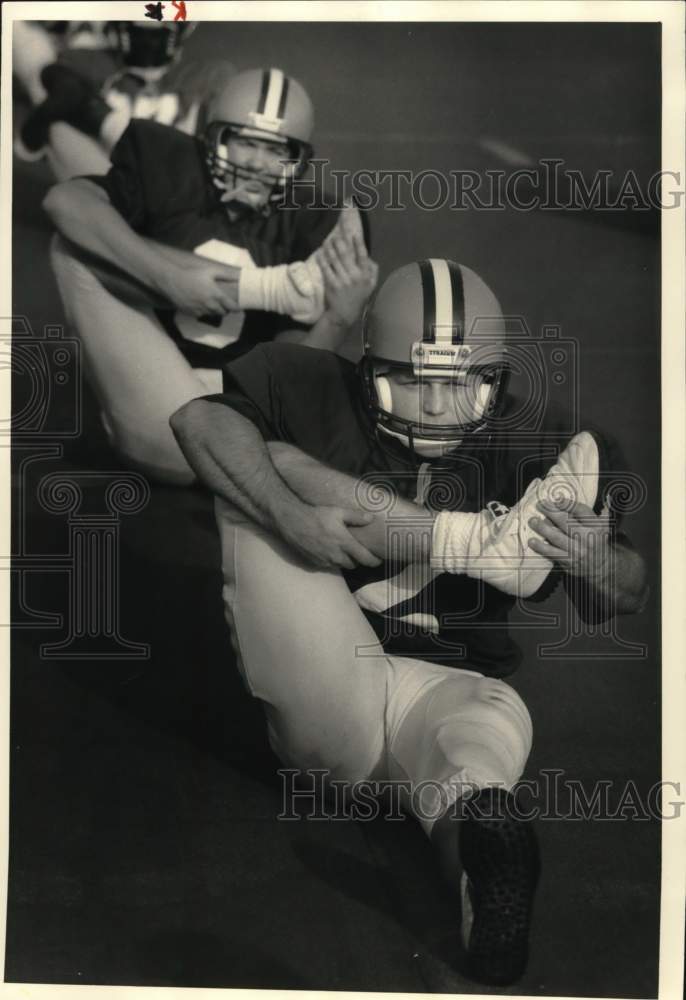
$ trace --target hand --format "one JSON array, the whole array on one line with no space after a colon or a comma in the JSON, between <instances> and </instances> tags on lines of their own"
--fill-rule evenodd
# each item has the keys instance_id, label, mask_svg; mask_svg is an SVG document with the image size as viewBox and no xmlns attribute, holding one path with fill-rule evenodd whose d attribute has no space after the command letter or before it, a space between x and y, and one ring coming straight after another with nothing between
<instances>
[{"instance_id":1,"label":"hand","mask_svg":"<svg viewBox=\"0 0 686 1000\"><path fill-rule=\"evenodd\" d=\"M529 524L540 537L530 539L528 544L533 551L554 561L568 574L598 582L606 577L611 552L609 523L610 519L609 509L604 508L600 515L596 515L591 508L578 501L568 510L557 507L548 501L541 501L536 505L544 516L530 518Z\"/></svg>"},{"instance_id":2,"label":"hand","mask_svg":"<svg viewBox=\"0 0 686 1000\"><path fill-rule=\"evenodd\" d=\"M238 284L240 268L207 260L189 253L183 264L173 263L170 259L165 260L163 288L164 293L171 303L182 312L194 316L224 315L233 310L238 310Z\"/></svg>"},{"instance_id":3,"label":"hand","mask_svg":"<svg viewBox=\"0 0 686 1000\"><path fill-rule=\"evenodd\" d=\"M378 265L369 257L361 235L353 234L352 242L337 234L335 230L317 252L316 258L323 275L327 308L332 317L350 327L359 317L365 304L376 286L378 275Z\"/></svg>"},{"instance_id":4,"label":"hand","mask_svg":"<svg viewBox=\"0 0 686 1000\"><path fill-rule=\"evenodd\" d=\"M371 523L373 515L360 511L331 506L303 506L300 508L291 508L286 516L279 520L279 530L283 538L302 556L318 568L329 569L335 568L352 569L358 564L373 567L379 566L382 561L375 556L350 533L349 527L361 527Z\"/></svg>"}]
</instances>

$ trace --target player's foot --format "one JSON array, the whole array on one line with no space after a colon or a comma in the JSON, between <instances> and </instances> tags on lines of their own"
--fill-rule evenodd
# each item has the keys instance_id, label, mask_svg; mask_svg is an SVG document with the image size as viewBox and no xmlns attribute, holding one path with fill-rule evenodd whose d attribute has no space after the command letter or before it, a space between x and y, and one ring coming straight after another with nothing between
<instances>
[{"instance_id":1,"label":"player's foot","mask_svg":"<svg viewBox=\"0 0 686 1000\"><path fill-rule=\"evenodd\" d=\"M519 540L520 552L528 552L528 539L536 536L529 524L529 519L538 513L536 504L542 500L557 505L561 510L569 509L578 501L592 508L597 501L598 487L599 457L596 442L589 432L581 432L573 438L543 479L534 479L518 502L510 509L499 504L489 504L488 508L493 520L490 532L502 540L509 535Z\"/></svg>"},{"instance_id":2,"label":"player's foot","mask_svg":"<svg viewBox=\"0 0 686 1000\"><path fill-rule=\"evenodd\" d=\"M352 202L346 202L341 209L335 226L327 236L318 252L319 253L336 239L342 239L352 248L356 251L359 259L367 257L363 226L359 210Z\"/></svg>"},{"instance_id":3,"label":"player's foot","mask_svg":"<svg viewBox=\"0 0 686 1000\"><path fill-rule=\"evenodd\" d=\"M22 125L19 136L22 147L32 156L40 153L47 144L49 128L54 122L61 120L83 100L85 91L90 89L88 83L78 74L66 67L53 63L43 69L40 77L47 94L47 98L32 111Z\"/></svg>"},{"instance_id":4,"label":"player's foot","mask_svg":"<svg viewBox=\"0 0 686 1000\"><path fill-rule=\"evenodd\" d=\"M21 160L27 162L34 162L40 160L45 156L46 150L45 145L41 145L37 148L33 150L27 147L22 139L21 132L15 135L13 143L13 149L16 156Z\"/></svg>"},{"instance_id":5,"label":"player's foot","mask_svg":"<svg viewBox=\"0 0 686 1000\"><path fill-rule=\"evenodd\" d=\"M41 154L48 142L50 125L63 120L88 135L97 137L104 118L110 110L88 80L68 67L54 63L42 70L41 79L47 93L46 99L31 112L23 124L15 148L18 155L23 158L35 158Z\"/></svg>"},{"instance_id":6,"label":"player's foot","mask_svg":"<svg viewBox=\"0 0 686 1000\"><path fill-rule=\"evenodd\" d=\"M510 508L495 502L489 503L486 509L477 514L442 512L435 521L432 545L432 567L449 572L461 572L490 584L506 593L527 597L536 592L545 580L553 565L550 560L528 548L529 539L537 536L529 524L530 518L541 515L536 504L543 500L554 502L563 510L580 501L592 508L596 503L599 486L599 451L595 440L589 432L581 432L573 438L543 479L534 479L516 504Z\"/></svg>"},{"instance_id":7,"label":"player's foot","mask_svg":"<svg viewBox=\"0 0 686 1000\"><path fill-rule=\"evenodd\" d=\"M353 203L346 203L341 210L337 226L340 227L340 234L353 246L357 240L360 246L364 246L364 234L361 217L358 209Z\"/></svg>"},{"instance_id":8,"label":"player's foot","mask_svg":"<svg viewBox=\"0 0 686 1000\"><path fill-rule=\"evenodd\" d=\"M484 789L467 804L466 817L460 824L459 847L463 871L462 929L465 952L464 972L471 978L485 984L503 986L516 982L524 972L528 958L528 939L534 894L539 874L539 853L534 831L530 824L517 819L507 810L512 798L501 789Z\"/></svg>"}]
</instances>

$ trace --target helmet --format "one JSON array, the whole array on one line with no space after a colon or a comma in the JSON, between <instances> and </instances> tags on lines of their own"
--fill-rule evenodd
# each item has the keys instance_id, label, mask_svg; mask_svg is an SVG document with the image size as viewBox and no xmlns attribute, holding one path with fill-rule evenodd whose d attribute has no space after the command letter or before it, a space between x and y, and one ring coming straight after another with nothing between
<instances>
[{"instance_id":1,"label":"helmet","mask_svg":"<svg viewBox=\"0 0 686 1000\"><path fill-rule=\"evenodd\" d=\"M247 70L234 76L212 102L208 112L208 122L204 138L208 165L215 185L221 190L233 189L239 182L252 176L248 170L233 163L228 157L227 142L233 136L248 137L274 143L285 143L289 150L289 159L273 177L270 201L278 201L282 197L284 186L303 173L312 154L310 140L314 125L314 112L311 100L300 83L277 68Z\"/></svg>"},{"instance_id":2,"label":"helmet","mask_svg":"<svg viewBox=\"0 0 686 1000\"><path fill-rule=\"evenodd\" d=\"M107 29L107 22L75 21L64 21L62 22L42 22L52 32L62 36L64 47L68 49L105 50L111 47L111 40L108 36Z\"/></svg>"},{"instance_id":3,"label":"helmet","mask_svg":"<svg viewBox=\"0 0 686 1000\"><path fill-rule=\"evenodd\" d=\"M119 50L126 65L134 69L165 69L173 62L180 50L183 43L194 30L195 25L182 22L159 22L149 20L144 22L128 21L108 21L107 30L112 40L113 47Z\"/></svg>"},{"instance_id":4,"label":"helmet","mask_svg":"<svg viewBox=\"0 0 686 1000\"><path fill-rule=\"evenodd\" d=\"M434 258L408 264L394 271L381 286L367 308L363 323L363 356L361 368L366 403L374 418L378 431L396 438L418 455L437 455L456 448L466 436L482 431L499 411L507 383L505 324L499 304L490 289L473 270L449 260ZM406 419L395 413L391 384L387 376L389 369L408 369L425 386L433 379L450 379L453 386L465 386L460 410L451 424L432 424Z\"/></svg>"}]
</instances>

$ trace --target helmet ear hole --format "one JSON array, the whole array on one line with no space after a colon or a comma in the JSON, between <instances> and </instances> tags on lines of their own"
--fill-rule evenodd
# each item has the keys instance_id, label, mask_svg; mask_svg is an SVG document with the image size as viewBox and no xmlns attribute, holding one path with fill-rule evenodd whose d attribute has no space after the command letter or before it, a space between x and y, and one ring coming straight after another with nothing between
<instances>
[{"instance_id":1,"label":"helmet ear hole","mask_svg":"<svg viewBox=\"0 0 686 1000\"><path fill-rule=\"evenodd\" d=\"M392 394L389 380L384 375L377 375L374 380L378 401L380 408L392 414Z\"/></svg>"}]
</instances>

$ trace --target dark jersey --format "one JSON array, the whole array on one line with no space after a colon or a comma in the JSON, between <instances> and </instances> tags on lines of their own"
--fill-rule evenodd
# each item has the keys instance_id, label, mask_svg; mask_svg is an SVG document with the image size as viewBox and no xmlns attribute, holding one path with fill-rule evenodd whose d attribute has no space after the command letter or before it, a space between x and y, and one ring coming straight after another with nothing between
<instances>
[{"instance_id":1,"label":"dark jersey","mask_svg":"<svg viewBox=\"0 0 686 1000\"><path fill-rule=\"evenodd\" d=\"M224 371L224 394L207 398L231 406L255 423L265 439L289 442L318 460L353 476L394 483L403 497L415 499L419 481L428 486L431 509L480 511L490 500L513 506L534 477L543 477L571 438L567 414L551 412L536 435L519 436L511 429L485 440L465 442L453 455L420 464L401 443L377 433L362 396L361 381L355 366L334 354L296 345L276 344L259 346L249 355L229 364ZM506 623L515 598L481 582L459 574L416 573L407 598L380 614L364 610L386 652L477 670L492 676L504 676L517 668L522 654L509 635ZM605 437L591 430L599 446L601 483L596 511L600 510L614 471L626 469L619 451ZM399 570L385 565L375 569L360 567L344 574L353 594L375 580L395 575ZM553 570L534 599L541 600L548 596L560 580ZM438 632L430 631L417 622L428 613L438 622ZM511 397L505 407L513 410L518 403Z\"/></svg>"},{"instance_id":2,"label":"dark jersey","mask_svg":"<svg viewBox=\"0 0 686 1000\"><path fill-rule=\"evenodd\" d=\"M337 209L308 207L296 189L293 200L299 208L277 209L268 215L250 213L232 222L221 203L207 169L202 142L197 138L151 121L132 120L111 154L112 167L106 176L88 178L103 187L114 207L137 233L190 252L219 241L239 267L251 262L260 268L307 259L322 243L339 218ZM287 329L304 328L288 316L256 310L230 314L215 321L202 321L170 311L159 312L160 320L194 367L220 367L228 360Z\"/></svg>"}]
</instances>

